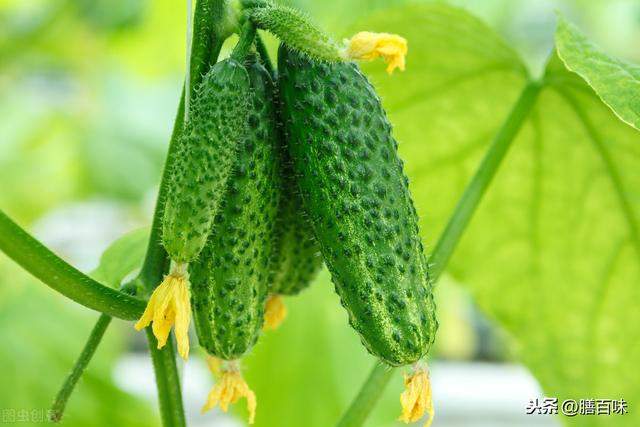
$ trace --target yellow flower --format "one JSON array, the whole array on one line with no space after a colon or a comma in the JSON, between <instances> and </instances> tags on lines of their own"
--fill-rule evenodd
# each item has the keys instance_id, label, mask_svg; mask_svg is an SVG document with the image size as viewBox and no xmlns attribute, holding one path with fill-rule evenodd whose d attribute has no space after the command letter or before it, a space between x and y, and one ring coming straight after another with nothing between
<instances>
[{"instance_id":1,"label":"yellow flower","mask_svg":"<svg viewBox=\"0 0 640 427\"><path fill-rule=\"evenodd\" d=\"M399 420L408 423L417 421L421 419L425 413L428 413L428 418L425 427L429 427L433 421L434 413L431 386L428 372L426 368L418 366L411 375L405 375L404 381L405 387L405 391L401 394L400 398L402 409L402 413Z\"/></svg>"},{"instance_id":2,"label":"yellow flower","mask_svg":"<svg viewBox=\"0 0 640 427\"><path fill-rule=\"evenodd\" d=\"M257 404L255 394L243 379L236 361L224 362L217 358L208 355L207 362L210 368L216 377L216 382L209 394L206 402L202 409L203 414L218 405L225 412L227 412L229 405L235 403L242 397L246 398L247 402L247 409L249 413L249 424L253 424L255 419L256 406Z\"/></svg>"},{"instance_id":3,"label":"yellow flower","mask_svg":"<svg viewBox=\"0 0 640 427\"><path fill-rule=\"evenodd\" d=\"M366 32L359 32L350 39L345 41L346 46L343 52L343 58L351 60L372 60L381 56L388 65L386 71L390 74L397 68L404 72L405 68L405 57L408 50L407 41L402 37L394 34Z\"/></svg>"},{"instance_id":4,"label":"yellow flower","mask_svg":"<svg viewBox=\"0 0 640 427\"><path fill-rule=\"evenodd\" d=\"M213 374L215 378L217 378L221 376L222 372L222 366L223 360L213 356L207 355L206 362L209 369Z\"/></svg>"},{"instance_id":5,"label":"yellow flower","mask_svg":"<svg viewBox=\"0 0 640 427\"><path fill-rule=\"evenodd\" d=\"M139 331L152 323L152 330L158 342L158 350L166 344L171 328L174 324L178 350L181 357L186 360L189 352L189 343L188 332L191 314L189 283L188 279L187 264L174 264L170 273L153 292L141 317L135 325L135 329Z\"/></svg>"},{"instance_id":6,"label":"yellow flower","mask_svg":"<svg viewBox=\"0 0 640 427\"><path fill-rule=\"evenodd\" d=\"M273 294L269 296L266 303L265 310L265 319L263 327L263 330L273 330L279 327L280 325L286 317L287 313L287 309L284 303L282 296Z\"/></svg>"}]
</instances>

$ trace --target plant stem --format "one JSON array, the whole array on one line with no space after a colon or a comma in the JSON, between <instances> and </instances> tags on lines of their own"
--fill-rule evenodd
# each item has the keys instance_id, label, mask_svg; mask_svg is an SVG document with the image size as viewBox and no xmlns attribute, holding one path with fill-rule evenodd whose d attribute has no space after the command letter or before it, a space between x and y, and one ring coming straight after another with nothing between
<instances>
[{"instance_id":1,"label":"plant stem","mask_svg":"<svg viewBox=\"0 0 640 427\"><path fill-rule=\"evenodd\" d=\"M102 314L95 325L85 345L72 370L62 387L58 393L51 408L50 419L53 422L59 422L62 417L68 400L76 385L86 368L102 339L110 323L112 318L106 314Z\"/></svg>"},{"instance_id":2,"label":"plant stem","mask_svg":"<svg viewBox=\"0 0 640 427\"><path fill-rule=\"evenodd\" d=\"M239 61L243 61L250 50L253 44L255 38L256 32L256 28L250 20L248 20L243 24L239 40L237 44L234 48L231 57Z\"/></svg>"},{"instance_id":3,"label":"plant stem","mask_svg":"<svg viewBox=\"0 0 640 427\"><path fill-rule=\"evenodd\" d=\"M385 389L393 374L394 370L386 365L376 362L367 379L349 409L344 415L336 427L358 426L362 425L382 394L381 391Z\"/></svg>"},{"instance_id":4,"label":"plant stem","mask_svg":"<svg viewBox=\"0 0 640 427\"><path fill-rule=\"evenodd\" d=\"M157 341L150 327L146 328L147 340L152 359L155 372L161 418L163 427L185 427L186 423L184 413L180 384L180 380L176 364L173 342L173 334L171 334L171 338L167 344L161 350L157 348Z\"/></svg>"},{"instance_id":5,"label":"plant stem","mask_svg":"<svg viewBox=\"0 0 640 427\"><path fill-rule=\"evenodd\" d=\"M141 315L145 306L144 302L106 286L92 279L64 261L15 223L0 210L0 249L22 267L44 283L67 297L91 309L127 320L133 320Z\"/></svg>"},{"instance_id":6,"label":"plant stem","mask_svg":"<svg viewBox=\"0 0 640 427\"><path fill-rule=\"evenodd\" d=\"M445 268L462 235L470 221L478 205L494 177L511 144L534 105L542 86L539 82L531 81L526 85L516 103L493 140L481 163L471 181L467 186L455 209L453 214L435 247L430 261L433 265L431 272L433 281L437 280Z\"/></svg>"},{"instance_id":7,"label":"plant stem","mask_svg":"<svg viewBox=\"0 0 640 427\"><path fill-rule=\"evenodd\" d=\"M256 45L256 49L263 65L270 75L273 77L275 76L275 70L272 63L265 45L262 38L259 34L256 34L255 39Z\"/></svg>"},{"instance_id":8,"label":"plant stem","mask_svg":"<svg viewBox=\"0 0 640 427\"><path fill-rule=\"evenodd\" d=\"M431 277L434 283L439 279L458 243L512 143L532 109L542 86L539 82L530 81L524 88L515 104L496 135L470 182L467 186L435 248L430 260L434 265L431 271ZM358 427L362 425L384 391L385 387L395 370L380 364L376 364L359 392L337 425L341 427Z\"/></svg>"}]
</instances>

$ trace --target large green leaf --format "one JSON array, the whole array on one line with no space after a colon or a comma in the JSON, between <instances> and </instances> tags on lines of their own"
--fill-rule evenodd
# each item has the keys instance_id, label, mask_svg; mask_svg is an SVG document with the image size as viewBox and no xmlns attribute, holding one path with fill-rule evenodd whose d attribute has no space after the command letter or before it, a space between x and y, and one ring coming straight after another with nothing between
<instances>
[{"instance_id":1,"label":"large green leaf","mask_svg":"<svg viewBox=\"0 0 640 427\"><path fill-rule=\"evenodd\" d=\"M468 285L480 305L513 336L521 357L541 383L547 394L565 398L623 397L632 401L640 395L640 381L637 375L628 375L640 358L637 342L640 337L637 327L640 317L636 307L640 300L640 241L638 237L638 190L640 183L640 135L632 128L617 119L585 83L567 71L555 56L546 70L550 87L543 91L530 121L516 141L452 263L458 277ZM581 425L638 425L638 414L614 419L603 417L567 419Z\"/></svg>"},{"instance_id":2,"label":"large green leaf","mask_svg":"<svg viewBox=\"0 0 640 427\"><path fill-rule=\"evenodd\" d=\"M610 106L621 119L640 130L640 99L638 95L640 91L640 67L611 57L597 47L589 40L572 24L560 17L556 34L556 41L558 54L568 69L577 73L594 89L606 104Z\"/></svg>"}]
</instances>

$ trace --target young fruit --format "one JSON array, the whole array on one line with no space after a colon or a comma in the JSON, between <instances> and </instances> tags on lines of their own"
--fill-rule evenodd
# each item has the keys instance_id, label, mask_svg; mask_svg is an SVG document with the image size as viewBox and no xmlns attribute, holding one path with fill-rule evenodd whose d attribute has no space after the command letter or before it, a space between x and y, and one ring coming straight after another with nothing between
<instances>
[{"instance_id":1,"label":"young fruit","mask_svg":"<svg viewBox=\"0 0 640 427\"><path fill-rule=\"evenodd\" d=\"M186 359L189 351L188 330L190 319L188 263L194 260L203 248L222 199L223 194L236 157L237 147L246 134L247 100L250 94L249 76L243 66L232 57L213 66L202 81L190 107L189 119L181 136L177 142L174 161L169 172L166 202L164 207L162 237L164 246L172 260L170 272L152 294L144 313L135 326L139 330L153 323L152 329L158 340L158 348L165 346L171 327L175 324L179 355Z\"/></svg>"},{"instance_id":2,"label":"young fruit","mask_svg":"<svg viewBox=\"0 0 640 427\"><path fill-rule=\"evenodd\" d=\"M190 264L190 274L192 285L192 303L197 334L201 345L210 355L222 360L222 378L216 384L204 409L209 409L219 403L225 409L222 398L229 393L243 393L250 403L249 390L239 373L236 361L249 351L258 339L264 320L264 309L267 293L274 238L279 191L278 176L278 161L275 144L275 119L273 103L273 84L267 71L253 59L246 65L252 90L248 98L251 104L250 113L244 117L248 124L248 133L243 139L235 158L234 172L228 182L225 196L215 219L212 230L198 260Z\"/></svg>"},{"instance_id":3,"label":"young fruit","mask_svg":"<svg viewBox=\"0 0 640 427\"><path fill-rule=\"evenodd\" d=\"M274 269L271 283L270 292L281 295L296 295L308 286L322 265L322 259L319 245L314 235L310 224L303 210L298 190L291 174L287 171L283 179L283 184L280 205L277 222L277 253L274 259Z\"/></svg>"},{"instance_id":4,"label":"young fruit","mask_svg":"<svg viewBox=\"0 0 640 427\"><path fill-rule=\"evenodd\" d=\"M285 136L281 134L278 147L281 167L281 189L280 202L276 226L277 237L275 246L269 290L271 294L267 302L265 316L265 329L274 329L278 327L286 315L286 308L281 296L291 296L297 294L310 285L315 276L322 266L322 258L319 245L313 234L312 228L303 209L297 184L294 176Z\"/></svg>"},{"instance_id":5,"label":"young fruit","mask_svg":"<svg viewBox=\"0 0 640 427\"><path fill-rule=\"evenodd\" d=\"M205 77L192 103L189 121L178 143L176 159L171 168L167 199L163 215L163 243L171 259L176 262L186 263L192 261L198 256L206 241L236 159L236 153L241 139L247 134L247 122L245 118L249 111L248 101L250 89L249 77L245 68L235 59L230 58L216 64Z\"/></svg>"},{"instance_id":6,"label":"young fruit","mask_svg":"<svg viewBox=\"0 0 640 427\"><path fill-rule=\"evenodd\" d=\"M374 89L353 63L328 64L314 61L283 46L279 50L280 87L284 103L285 124L289 137L290 150L305 205L338 293L349 314L350 322L369 351L391 366L413 364L425 355L433 341L436 329L435 309L423 247L418 233L417 216L397 152L397 144L391 134L391 127Z\"/></svg>"}]
</instances>

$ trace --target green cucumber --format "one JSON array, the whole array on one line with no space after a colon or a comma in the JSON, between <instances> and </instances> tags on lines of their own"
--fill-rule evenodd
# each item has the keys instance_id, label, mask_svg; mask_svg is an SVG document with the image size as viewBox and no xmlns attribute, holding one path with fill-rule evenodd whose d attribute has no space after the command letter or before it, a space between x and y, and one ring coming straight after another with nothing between
<instances>
[{"instance_id":1,"label":"green cucumber","mask_svg":"<svg viewBox=\"0 0 640 427\"><path fill-rule=\"evenodd\" d=\"M190 265L192 304L197 334L201 345L212 355L225 360L237 360L250 349L258 339L264 320L264 308L267 294L273 247L279 193L278 174L278 160L275 143L275 130L274 85L267 71L251 58L246 65L251 87L250 97L251 111L245 118L248 131L239 148L235 161L235 171L229 180L226 193L206 244L198 260Z\"/></svg>"},{"instance_id":2,"label":"green cucumber","mask_svg":"<svg viewBox=\"0 0 640 427\"><path fill-rule=\"evenodd\" d=\"M280 45L278 61L280 93L283 101L284 124L289 138L289 147L304 204L342 304L348 312L350 324L359 334L367 350L389 365L400 366L415 362L427 354L433 342L437 326L434 303L427 262L419 234L417 217L390 124L373 87L353 63L322 63Z\"/></svg>"},{"instance_id":3,"label":"green cucumber","mask_svg":"<svg viewBox=\"0 0 640 427\"><path fill-rule=\"evenodd\" d=\"M247 71L237 60L231 58L215 64L205 76L192 101L190 108L189 120L181 137L177 142L176 157L170 171L167 198L163 214L163 244L171 259L179 264L193 261L201 251L207 239L213 220L218 209L234 164L237 148L247 131L246 117L249 110L250 83Z\"/></svg>"},{"instance_id":4,"label":"green cucumber","mask_svg":"<svg viewBox=\"0 0 640 427\"><path fill-rule=\"evenodd\" d=\"M270 292L279 295L294 295L307 288L322 266L322 257L320 253L320 247L315 237L311 226L303 209L298 186L294 176L292 163L288 151L285 132L280 132L278 150L280 155L281 173L281 195L276 227L277 233L276 246L274 253L272 276L270 280Z\"/></svg>"}]
</instances>

